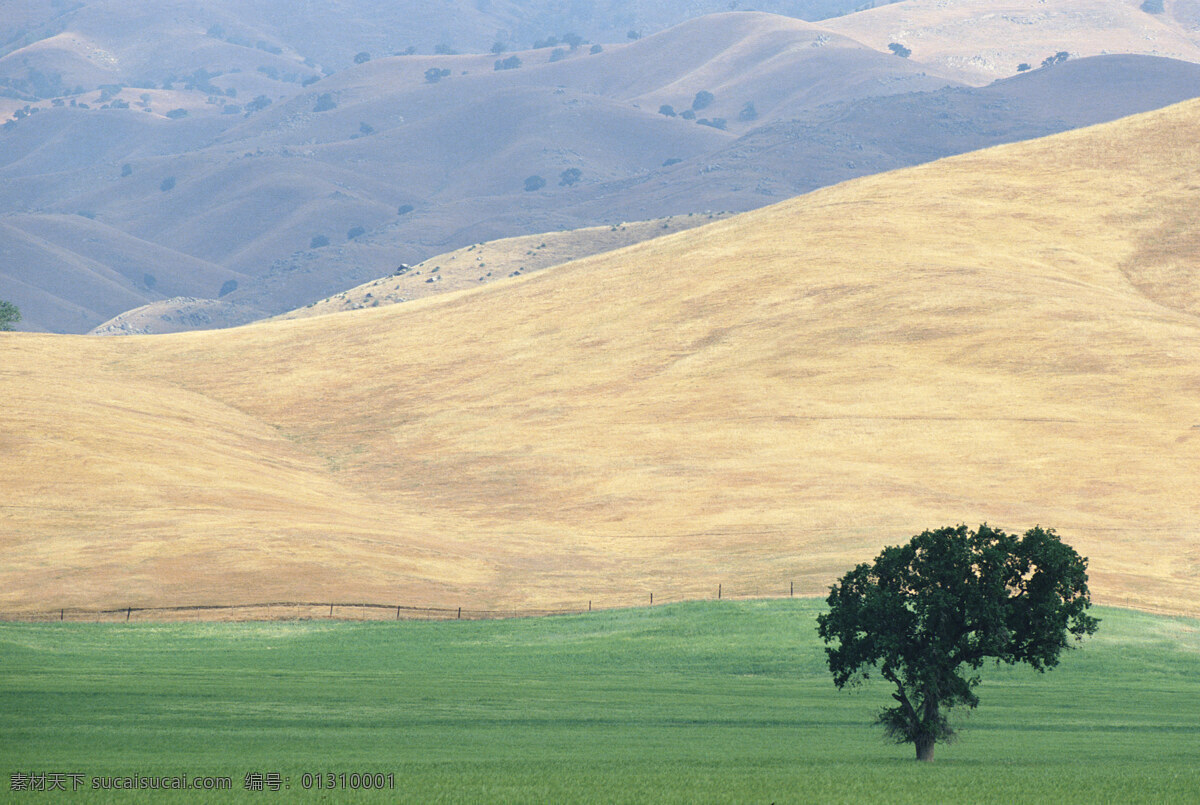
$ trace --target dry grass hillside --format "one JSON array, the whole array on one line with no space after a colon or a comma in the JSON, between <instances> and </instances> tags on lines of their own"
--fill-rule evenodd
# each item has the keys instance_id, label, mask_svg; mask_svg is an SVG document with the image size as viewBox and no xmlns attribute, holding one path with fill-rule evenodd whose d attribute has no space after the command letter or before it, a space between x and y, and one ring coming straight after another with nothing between
<instances>
[{"instance_id":1,"label":"dry grass hillside","mask_svg":"<svg viewBox=\"0 0 1200 805\"><path fill-rule=\"evenodd\" d=\"M433 257L414 266L401 266L390 276L380 278L276 317L280 319L294 319L412 301L439 294L478 287L507 278L525 275L580 258L610 251L664 235L691 229L729 216L724 212L709 212L572 230L509 238L473 245Z\"/></svg>"},{"instance_id":2,"label":"dry grass hillside","mask_svg":"<svg viewBox=\"0 0 1200 805\"><path fill-rule=\"evenodd\" d=\"M1200 324L1188 291L1198 280L1190 217L1200 199L1200 101L1113 123L858 180L706 226L481 288L395 306L211 332L121 340L13 333L0 338L0 553L0 601L4 610L310 599L477 606L606 605L731 591L819 593L843 570L927 526L984 520L1010 530L1052 525L1087 557L1097 601L1200 615Z\"/></svg>"},{"instance_id":3,"label":"dry grass hillside","mask_svg":"<svg viewBox=\"0 0 1200 805\"><path fill-rule=\"evenodd\" d=\"M884 50L893 41L911 49L911 58L968 83L983 84L1015 73L1022 62L1038 68L1044 59L1064 50L1073 57L1109 54L1142 54L1200 62L1200 29L1197 25L1197 5L1190 0L1164 0L1164 13L1152 14L1142 10L1142 0L1058 0L1036 3L1019 0L907 0L855 13L821 23L830 30Z\"/></svg>"}]
</instances>

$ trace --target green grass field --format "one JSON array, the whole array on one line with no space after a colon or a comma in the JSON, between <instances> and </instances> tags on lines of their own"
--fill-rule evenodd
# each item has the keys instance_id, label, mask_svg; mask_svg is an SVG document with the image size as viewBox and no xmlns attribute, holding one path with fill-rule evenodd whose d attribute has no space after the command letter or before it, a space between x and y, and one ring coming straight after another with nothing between
<instances>
[{"instance_id":1,"label":"green grass field","mask_svg":"<svg viewBox=\"0 0 1200 805\"><path fill-rule=\"evenodd\" d=\"M72 802L194 801L635 802L1200 802L1200 622L1100 608L1101 631L1044 676L1023 668L985 666L979 709L957 714L960 741L940 747L934 764L916 764L911 747L887 744L871 719L889 696L883 683L845 694L833 688L814 627L819 601L780 601L685 604L566 617L486 622L159 624L0 624L0 800L50 801L49 795L11 791L13 773L82 773L84 787L57 799ZM91 776L136 774L231 776L233 793L156 794L90 791ZM394 776L394 792L303 791L304 773L371 772ZM277 793L244 791L247 772L279 773L291 788Z\"/></svg>"}]
</instances>

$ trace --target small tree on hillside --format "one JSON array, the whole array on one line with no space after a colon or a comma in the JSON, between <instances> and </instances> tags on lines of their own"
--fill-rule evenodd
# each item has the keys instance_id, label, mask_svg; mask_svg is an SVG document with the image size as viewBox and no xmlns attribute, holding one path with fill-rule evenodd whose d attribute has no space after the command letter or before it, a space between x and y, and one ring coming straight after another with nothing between
<instances>
[{"instance_id":1,"label":"small tree on hillside","mask_svg":"<svg viewBox=\"0 0 1200 805\"><path fill-rule=\"evenodd\" d=\"M696 94L692 104L692 109L696 111L700 111L711 105L716 97L710 92L706 90L701 90Z\"/></svg>"},{"instance_id":2,"label":"small tree on hillside","mask_svg":"<svg viewBox=\"0 0 1200 805\"><path fill-rule=\"evenodd\" d=\"M4 300L0 300L0 331L10 331L14 329L14 325L21 320L21 315L17 306L10 302Z\"/></svg>"},{"instance_id":3,"label":"small tree on hillside","mask_svg":"<svg viewBox=\"0 0 1200 805\"><path fill-rule=\"evenodd\" d=\"M911 50L900 43L893 42L888 44L888 49L894 54L903 58L908 58L911 54Z\"/></svg>"},{"instance_id":4,"label":"small tree on hillside","mask_svg":"<svg viewBox=\"0 0 1200 805\"><path fill-rule=\"evenodd\" d=\"M973 709L979 702L973 691L980 678L970 673L989 658L1011 664L1027 663L1040 672L1057 664L1070 634L1078 639L1097 630L1098 621L1085 613L1090 604L1085 560L1052 531L1033 527L1021 539L985 525L973 532L964 525L923 532L905 545L885 548L872 565L860 564L832 586L827 600L829 612L818 616L818 633L825 642L829 668L839 689L859 684L875 670L897 689L892 695L898 706L882 710L877 720L897 743L914 743L918 760L932 761L936 742L954 738L946 711L962 703Z\"/></svg>"}]
</instances>

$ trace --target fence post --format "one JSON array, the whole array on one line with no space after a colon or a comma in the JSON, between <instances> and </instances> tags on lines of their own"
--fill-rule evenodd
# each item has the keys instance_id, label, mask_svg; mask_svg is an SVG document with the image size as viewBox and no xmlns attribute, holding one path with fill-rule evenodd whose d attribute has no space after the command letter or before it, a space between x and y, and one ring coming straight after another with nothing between
<instances>
[{"instance_id":1,"label":"fence post","mask_svg":"<svg viewBox=\"0 0 1200 805\"><path fill-rule=\"evenodd\" d=\"M396 611L396 620L399 620L400 616L400 606L397 606Z\"/></svg>"},{"instance_id":2,"label":"fence post","mask_svg":"<svg viewBox=\"0 0 1200 805\"><path fill-rule=\"evenodd\" d=\"M588 611L591 612L592 610L592 602L590 599L588 602Z\"/></svg>"},{"instance_id":3,"label":"fence post","mask_svg":"<svg viewBox=\"0 0 1200 805\"><path fill-rule=\"evenodd\" d=\"M790 582L790 588L789 597L794 597L794 581Z\"/></svg>"},{"instance_id":4,"label":"fence post","mask_svg":"<svg viewBox=\"0 0 1200 805\"><path fill-rule=\"evenodd\" d=\"M130 619L131 615L131 608L130 606L127 610L127 623Z\"/></svg>"},{"instance_id":5,"label":"fence post","mask_svg":"<svg viewBox=\"0 0 1200 805\"><path fill-rule=\"evenodd\" d=\"M61 622L66 619L65 618L65 609L61 609L60 612L60 622Z\"/></svg>"},{"instance_id":6,"label":"fence post","mask_svg":"<svg viewBox=\"0 0 1200 805\"><path fill-rule=\"evenodd\" d=\"M457 619L461 619L462 608L458 607Z\"/></svg>"},{"instance_id":7,"label":"fence post","mask_svg":"<svg viewBox=\"0 0 1200 805\"><path fill-rule=\"evenodd\" d=\"M653 592L651 592L650 595L650 604L653 605Z\"/></svg>"},{"instance_id":8,"label":"fence post","mask_svg":"<svg viewBox=\"0 0 1200 805\"><path fill-rule=\"evenodd\" d=\"M722 586L719 582L718 589L718 599L720 600L722 597Z\"/></svg>"},{"instance_id":9,"label":"fence post","mask_svg":"<svg viewBox=\"0 0 1200 805\"><path fill-rule=\"evenodd\" d=\"M333 616L333 612L334 606L331 602L330 606L330 610L329 614L331 618Z\"/></svg>"}]
</instances>

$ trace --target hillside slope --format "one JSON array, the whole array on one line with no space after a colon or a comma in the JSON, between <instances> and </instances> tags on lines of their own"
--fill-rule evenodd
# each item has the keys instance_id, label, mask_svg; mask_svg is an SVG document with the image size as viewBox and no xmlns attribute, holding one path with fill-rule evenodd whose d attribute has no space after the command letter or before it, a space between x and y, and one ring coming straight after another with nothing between
<instances>
[{"instance_id":1,"label":"hillside slope","mask_svg":"<svg viewBox=\"0 0 1200 805\"><path fill-rule=\"evenodd\" d=\"M1197 7L1188 0L1167 0L1163 14L1147 13L1141 0L1057 0L1033 4L1019 0L906 0L898 3L882 5L822 23L829 29L881 49L895 42L910 48L912 58L967 83L980 84L1014 74L1022 62L1035 68L1061 51L1075 58L1108 54L1141 54L1200 62L1200 28L1197 24Z\"/></svg>"},{"instance_id":2,"label":"hillside slope","mask_svg":"<svg viewBox=\"0 0 1200 805\"><path fill-rule=\"evenodd\" d=\"M1199 101L1113 123L846 183L768 208L524 277L409 304L210 332L118 340L11 333L0 339L0 442L4 447L0 598L5 609L326 599L488 606L638 602L650 590L662 596L709 595L718 582L743 589L821 591L838 572L926 526L986 520L1004 528L1053 525L1090 560L1093 587L1100 601L1195 614L1200 596L1200 502L1200 319L1179 301L1198 280L1189 223L1197 202Z\"/></svg>"}]
</instances>

